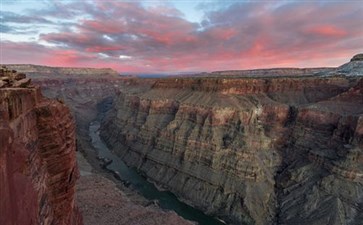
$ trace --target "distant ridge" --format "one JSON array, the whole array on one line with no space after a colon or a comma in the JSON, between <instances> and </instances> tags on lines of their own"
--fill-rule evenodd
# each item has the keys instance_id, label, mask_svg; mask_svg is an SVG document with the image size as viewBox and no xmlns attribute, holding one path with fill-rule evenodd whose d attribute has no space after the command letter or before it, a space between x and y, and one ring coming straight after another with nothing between
<instances>
[{"instance_id":1,"label":"distant ridge","mask_svg":"<svg viewBox=\"0 0 363 225\"><path fill-rule=\"evenodd\" d=\"M93 76L111 76L118 77L119 73L116 71L110 68L94 68L60 67L56 67L44 66L28 64L6 64L6 66L10 69L16 70L16 71L28 74L28 75L33 76L39 77L45 76L49 78L49 76L73 76L71 77L78 76L86 76L84 75Z\"/></svg>"},{"instance_id":2,"label":"distant ridge","mask_svg":"<svg viewBox=\"0 0 363 225\"><path fill-rule=\"evenodd\" d=\"M354 56L349 62L337 67L327 67L305 68L273 68L259 69L237 70L231 70L207 72L196 72L177 74L139 74L127 75L130 77L149 78L186 77L226 77L230 78L245 77L268 77L313 76L329 76L334 75L357 76L363 76L363 53ZM110 68L71 67L57 67L29 64L3 64L10 69L23 73L25 73L34 78L49 78L53 77L62 78L75 78L84 76L97 77L112 77L117 78L121 76L120 73Z\"/></svg>"},{"instance_id":3,"label":"distant ridge","mask_svg":"<svg viewBox=\"0 0 363 225\"><path fill-rule=\"evenodd\" d=\"M354 56L353 57L350 61L350 62L344 64L336 69L335 73L336 73L348 76L363 76L363 53L361 53Z\"/></svg>"}]
</instances>

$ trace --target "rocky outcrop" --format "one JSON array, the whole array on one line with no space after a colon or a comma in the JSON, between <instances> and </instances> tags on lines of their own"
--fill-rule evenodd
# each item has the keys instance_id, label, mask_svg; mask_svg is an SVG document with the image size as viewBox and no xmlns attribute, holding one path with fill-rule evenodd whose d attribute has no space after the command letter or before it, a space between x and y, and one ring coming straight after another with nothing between
<instances>
[{"instance_id":1,"label":"rocky outcrop","mask_svg":"<svg viewBox=\"0 0 363 225\"><path fill-rule=\"evenodd\" d=\"M6 67L5 66L1 66L0 71L0 88L13 87L20 87L24 88L29 86L31 80L28 78L25 77L27 76L23 73L19 73L15 70L10 70Z\"/></svg>"},{"instance_id":2,"label":"rocky outcrop","mask_svg":"<svg viewBox=\"0 0 363 225\"><path fill-rule=\"evenodd\" d=\"M359 54L358 54L354 56L353 57L350 61L352 62L355 61L363 61L363 53Z\"/></svg>"},{"instance_id":3,"label":"rocky outcrop","mask_svg":"<svg viewBox=\"0 0 363 225\"><path fill-rule=\"evenodd\" d=\"M18 74L14 71L10 71L2 67L2 77L12 74L6 86L0 89L0 181L0 224L8 225L13 224L48 224L71 225L82 224L82 218L74 202L75 182L78 177L78 170L75 155L76 146L75 135L75 125L67 106L57 101L45 99L41 94L39 88L32 87L27 81L19 86L14 85L17 79L22 80L27 79L24 75Z\"/></svg>"},{"instance_id":4,"label":"rocky outcrop","mask_svg":"<svg viewBox=\"0 0 363 225\"><path fill-rule=\"evenodd\" d=\"M44 95L49 98L62 100L71 110L77 124L77 130L81 129L88 130L88 124L97 117L99 103L105 100L112 101L113 97L117 95L118 91L125 81L116 71L109 69L83 68L45 67L47 66L25 65L7 65L8 68L15 69L20 72L25 73L32 79L32 82L40 87Z\"/></svg>"},{"instance_id":5,"label":"rocky outcrop","mask_svg":"<svg viewBox=\"0 0 363 225\"><path fill-rule=\"evenodd\" d=\"M362 146L363 90L361 78L335 76L323 77L310 75L305 77L222 78L179 78L157 79L151 89L131 93L125 90L117 100L101 126L101 136L115 152L119 154L129 166L136 167L157 184L175 193L182 199L210 214L216 215L233 224L360 224L363 215Z\"/></svg>"},{"instance_id":6,"label":"rocky outcrop","mask_svg":"<svg viewBox=\"0 0 363 225\"><path fill-rule=\"evenodd\" d=\"M112 102L112 98L117 95L118 91L125 83L129 82L129 80L119 76L117 72L108 68L101 69L93 68L76 68L54 67L20 64L5 65L11 69L25 74L32 79L32 82L40 87L44 95L49 98L62 100L70 109L77 123L77 130L81 129L88 130L88 124L97 117L98 110L98 105L103 101L107 100Z\"/></svg>"},{"instance_id":7,"label":"rocky outcrop","mask_svg":"<svg viewBox=\"0 0 363 225\"><path fill-rule=\"evenodd\" d=\"M363 76L363 54L357 54L347 63L328 73L329 75L333 75L333 76L337 74L345 76Z\"/></svg>"}]
</instances>

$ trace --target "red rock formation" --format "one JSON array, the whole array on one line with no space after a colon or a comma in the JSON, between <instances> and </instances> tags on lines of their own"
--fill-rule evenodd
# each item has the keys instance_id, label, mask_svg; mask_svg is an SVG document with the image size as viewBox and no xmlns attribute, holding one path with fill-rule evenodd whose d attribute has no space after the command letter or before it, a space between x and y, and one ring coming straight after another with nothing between
<instances>
[{"instance_id":1,"label":"red rock formation","mask_svg":"<svg viewBox=\"0 0 363 225\"><path fill-rule=\"evenodd\" d=\"M75 225L82 224L82 219L74 202L75 181L79 175L75 158L75 125L67 106L56 101L43 98L38 88L30 87L20 88L8 87L0 89L0 197L0 224L5 225L42 224Z\"/></svg>"}]
</instances>

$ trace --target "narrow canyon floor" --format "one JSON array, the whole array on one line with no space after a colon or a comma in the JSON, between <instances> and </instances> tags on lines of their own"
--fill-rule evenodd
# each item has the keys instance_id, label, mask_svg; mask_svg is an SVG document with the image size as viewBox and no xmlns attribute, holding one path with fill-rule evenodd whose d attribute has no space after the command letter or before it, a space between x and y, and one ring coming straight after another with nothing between
<instances>
[{"instance_id":1,"label":"narrow canyon floor","mask_svg":"<svg viewBox=\"0 0 363 225\"><path fill-rule=\"evenodd\" d=\"M111 179L108 175L94 169L87 161L81 153L77 153L77 158L81 176L76 185L76 202L82 212L84 224L87 225L97 225L101 224L114 225L157 225L161 224L182 225L190 225L194 223L186 221L173 212L165 212L156 207L151 204L149 206L145 206L148 202L134 192L125 189Z\"/></svg>"}]
</instances>

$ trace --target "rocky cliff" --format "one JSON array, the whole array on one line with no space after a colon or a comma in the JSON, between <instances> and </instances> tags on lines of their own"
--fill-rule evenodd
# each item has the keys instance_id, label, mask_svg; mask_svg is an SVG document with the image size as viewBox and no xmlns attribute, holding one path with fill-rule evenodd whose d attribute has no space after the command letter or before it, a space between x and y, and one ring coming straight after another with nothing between
<instances>
[{"instance_id":1,"label":"rocky cliff","mask_svg":"<svg viewBox=\"0 0 363 225\"><path fill-rule=\"evenodd\" d=\"M191 77L219 77L223 76L234 77L270 77L274 76L279 77L294 76L292 77L303 76L312 76L313 74L320 73L326 73L334 70L335 68L326 67L323 67L319 68L277 68L263 69L241 70L218 71L207 73L192 74Z\"/></svg>"},{"instance_id":2,"label":"rocky cliff","mask_svg":"<svg viewBox=\"0 0 363 225\"><path fill-rule=\"evenodd\" d=\"M29 79L24 75L2 67L0 73L0 79L3 84L0 89L0 194L1 198L0 213L0 224L46 224L75 225L82 224L82 218L74 202L75 182L78 177L78 170L75 155L76 146L75 133L75 125L69 110L64 104L54 100L49 100L41 96L40 89L32 86Z\"/></svg>"},{"instance_id":3,"label":"rocky cliff","mask_svg":"<svg viewBox=\"0 0 363 225\"><path fill-rule=\"evenodd\" d=\"M31 78L33 83L39 86L46 97L63 101L71 110L77 124L77 135L82 131L87 132L88 128L88 124L96 118L99 108L99 104L104 101L111 103L113 98L117 95L119 90L125 84L130 83L130 80L120 76L116 71L108 68L101 69L93 68L76 68L52 67L23 64L14 64L5 66L10 69L15 70L21 73L26 73L29 78Z\"/></svg>"},{"instance_id":4,"label":"rocky cliff","mask_svg":"<svg viewBox=\"0 0 363 225\"><path fill-rule=\"evenodd\" d=\"M7 67L28 75L32 78L32 82L40 87L44 95L48 97L64 103L69 107L75 119L76 125L77 149L84 154L94 167L78 180L77 185L77 203L82 213L85 224L136 224L194 224L189 221L184 220L174 212L167 212L162 210L156 206L143 206L152 204L147 202L143 205L139 195L133 191L129 190L125 187L119 190L121 183L114 183L110 180L104 178L105 174L97 175L100 171L99 162L96 158L96 152L91 143L89 135L89 123L97 118L100 112L108 109L114 97L118 95L119 89L129 85L128 91L132 91L133 86L137 86L137 90L140 91L140 85L148 88L150 81L144 80L132 79L118 76L117 71L101 69L48 67L31 65L7 65ZM82 171L82 160L81 162L81 175Z\"/></svg>"},{"instance_id":5,"label":"rocky cliff","mask_svg":"<svg viewBox=\"0 0 363 225\"><path fill-rule=\"evenodd\" d=\"M339 67L335 70L334 70L329 74L338 74L346 76L362 76L363 74L363 54L356 54L351 60L351 61Z\"/></svg>"},{"instance_id":6,"label":"rocky cliff","mask_svg":"<svg viewBox=\"0 0 363 225\"><path fill-rule=\"evenodd\" d=\"M121 156L128 165L136 167L157 184L176 193L182 199L212 215L216 215L232 224L360 224L363 219L363 158L362 154L363 142L363 80L361 76L344 76L332 73L327 76L313 75L298 77L290 77L230 78L181 78L155 79L152 88L129 92L127 88L122 92L103 122L101 129L101 135L111 148Z\"/></svg>"}]
</instances>

